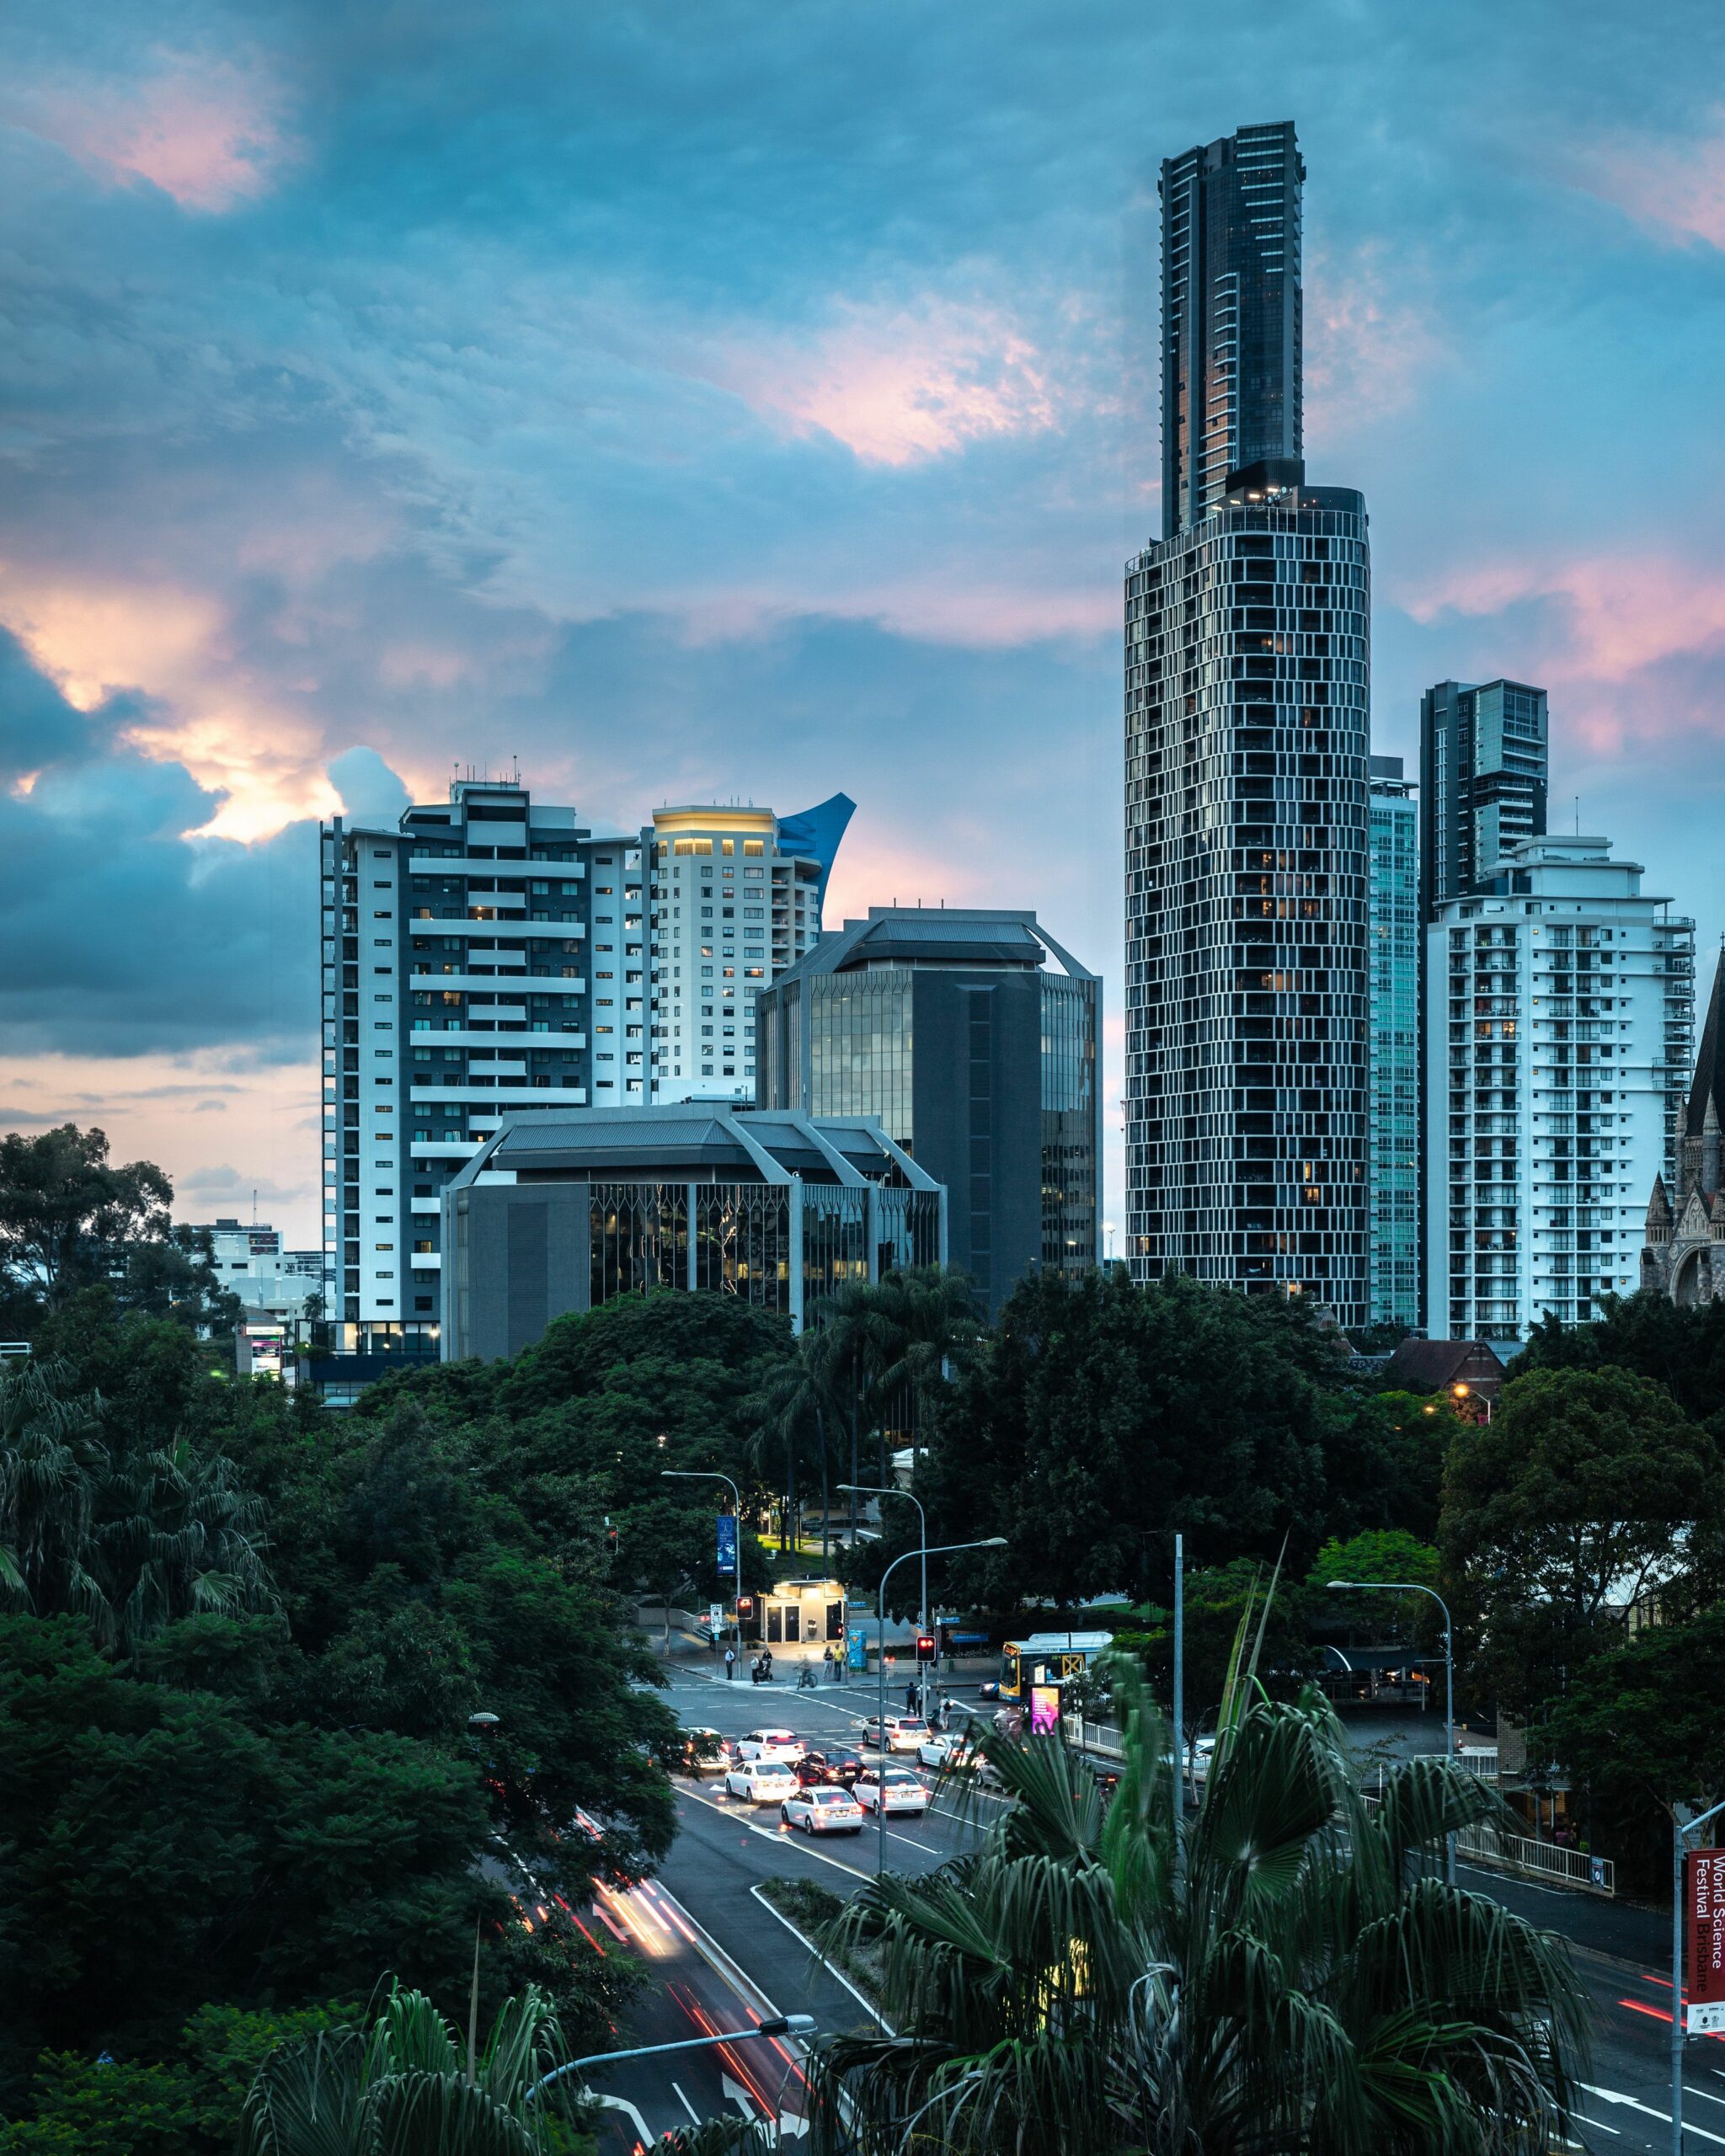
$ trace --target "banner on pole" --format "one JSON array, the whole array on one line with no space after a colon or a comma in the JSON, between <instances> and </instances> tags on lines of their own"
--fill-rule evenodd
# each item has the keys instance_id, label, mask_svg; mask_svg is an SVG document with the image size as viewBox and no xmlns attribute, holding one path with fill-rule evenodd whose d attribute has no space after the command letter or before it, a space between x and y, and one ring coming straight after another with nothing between
<instances>
[{"instance_id":1,"label":"banner on pole","mask_svg":"<svg viewBox=\"0 0 1725 2156\"><path fill-rule=\"evenodd\" d=\"M867 1668L867 1638L865 1630L860 1626L848 1629L846 1645L846 1662L848 1668L853 1671L865 1671Z\"/></svg>"},{"instance_id":2,"label":"banner on pole","mask_svg":"<svg viewBox=\"0 0 1725 2156\"><path fill-rule=\"evenodd\" d=\"M717 1522L717 1562L719 1573L736 1578L738 1571L737 1520L734 1514L719 1514Z\"/></svg>"},{"instance_id":3,"label":"banner on pole","mask_svg":"<svg viewBox=\"0 0 1725 2156\"><path fill-rule=\"evenodd\" d=\"M1685 1853L1685 2030L1691 2035L1725 2032L1725 1849L1703 1849Z\"/></svg>"}]
</instances>

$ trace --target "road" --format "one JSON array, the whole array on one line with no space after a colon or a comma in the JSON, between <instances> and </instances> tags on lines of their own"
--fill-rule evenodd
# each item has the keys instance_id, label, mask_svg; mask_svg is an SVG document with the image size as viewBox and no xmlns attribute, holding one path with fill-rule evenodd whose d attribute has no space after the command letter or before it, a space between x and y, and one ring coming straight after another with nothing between
<instances>
[{"instance_id":1,"label":"road","mask_svg":"<svg viewBox=\"0 0 1725 2156\"><path fill-rule=\"evenodd\" d=\"M740 2027L770 2011L812 2013L826 2032L866 2020L866 2006L817 1962L754 1889L772 1876L814 1879L842 1897L875 1870L878 1837L872 1820L861 1836L809 1844L779 1826L776 1806L756 1811L724 1796L716 1774L677 1783L678 1839L655 1882L602 1902L600 1913L630 1936L658 1980L628 2026L633 2042L670 2041L705 2025ZM1662 1924L1645 1913L1560 1889L1464 1867L1461 1884L1573 1939L1578 1972L1594 2009L1592 2056L1578 2132L1594 2156L1663 2156L1669 2148L1670 1976L1660 1973ZM801 2083L793 2069L782 2099L776 2079L793 2063L776 2043L686 2055L687 2068L647 2062L612 2069L593 2084L628 2099L654 2135L697 2113L783 2111L793 2133ZM732 1737L766 1724L788 1726L814 1744L859 1743L861 1724L877 1705L873 1686L822 1684L817 1691L711 1681L702 1668L675 1668L670 1698L686 1726L709 1726ZM1692 2042L1685 2057L1685 2139L1695 2156L1725 2144L1725 2039ZM889 1824L885 1856L889 1868L916 1874L932 1870L972 1841L977 1828L938 1796L922 1818ZM606 2151L626 2156L639 2136L621 2114Z\"/></svg>"}]
</instances>

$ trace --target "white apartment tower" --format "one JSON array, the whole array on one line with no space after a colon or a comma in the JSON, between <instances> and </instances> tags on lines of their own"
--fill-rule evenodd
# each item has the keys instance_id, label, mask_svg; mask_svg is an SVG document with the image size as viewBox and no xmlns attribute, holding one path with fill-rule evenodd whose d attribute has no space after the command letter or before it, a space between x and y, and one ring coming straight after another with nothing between
<instances>
[{"instance_id":1,"label":"white apartment tower","mask_svg":"<svg viewBox=\"0 0 1725 2156\"><path fill-rule=\"evenodd\" d=\"M439 1331L442 1189L495 1133L504 1115L537 1108L626 1107L693 1094L753 1098L753 988L794 961L820 933L820 894L852 805L841 795L798 818L777 819L770 810L695 808L660 812L647 831L607 830L511 782L459 780L446 803L410 807L393 830L331 820L321 831L321 894L324 1305L345 1375L359 1384L399 1359L435 1358Z\"/></svg>"},{"instance_id":2,"label":"white apartment tower","mask_svg":"<svg viewBox=\"0 0 1725 2156\"><path fill-rule=\"evenodd\" d=\"M1648 1189L1666 1163L1687 1073L1693 1010L1694 922L1669 914L1669 899L1642 894L1640 866L1612 859L1605 838L1539 836L1514 846L1474 894L1444 901L1427 933L1426 1060L1426 1328L1431 1337L1519 1342L1547 1312L1566 1324L1588 1319L1601 1296L1636 1291Z\"/></svg>"},{"instance_id":3,"label":"white apartment tower","mask_svg":"<svg viewBox=\"0 0 1725 2156\"><path fill-rule=\"evenodd\" d=\"M779 819L769 808L702 806L661 808L641 835L641 851L649 862L653 1009L652 1097L664 1101L719 1098L752 1102L756 1093L754 998L818 942L827 874L854 804L841 794L798 816Z\"/></svg>"}]
</instances>

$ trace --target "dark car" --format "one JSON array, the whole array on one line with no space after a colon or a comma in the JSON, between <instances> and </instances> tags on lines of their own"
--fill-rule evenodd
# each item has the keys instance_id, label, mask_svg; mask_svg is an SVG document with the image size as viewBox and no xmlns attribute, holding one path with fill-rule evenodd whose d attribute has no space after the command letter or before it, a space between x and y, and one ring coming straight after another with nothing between
<instances>
[{"instance_id":1,"label":"dark car","mask_svg":"<svg viewBox=\"0 0 1725 2156\"><path fill-rule=\"evenodd\" d=\"M793 1769L800 1784L804 1787L826 1785L852 1787L864 1768L861 1758L848 1752L820 1753L809 1752Z\"/></svg>"},{"instance_id":2,"label":"dark car","mask_svg":"<svg viewBox=\"0 0 1725 2156\"><path fill-rule=\"evenodd\" d=\"M717 1730L702 1727L690 1727L683 1731L681 1753L676 1762L677 1770L693 1776L712 1770L725 1763L726 1742Z\"/></svg>"}]
</instances>

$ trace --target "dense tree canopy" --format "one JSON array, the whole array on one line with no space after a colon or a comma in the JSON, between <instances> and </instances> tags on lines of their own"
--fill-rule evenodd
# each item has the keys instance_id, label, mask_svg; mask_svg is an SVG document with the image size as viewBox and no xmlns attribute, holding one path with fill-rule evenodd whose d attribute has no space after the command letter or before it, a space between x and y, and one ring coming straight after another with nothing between
<instances>
[{"instance_id":1,"label":"dense tree canopy","mask_svg":"<svg viewBox=\"0 0 1725 2156\"><path fill-rule=\"evenodd\" d=\"M1642 1293L1625 1298L1607 1298L1603 1315L1589 1322L1567 1326L1549 1314L1538 1323L1512 1370L1518 1376L1539 1369L1623 1369L1663 1385L1691 1422L1705 1426L1725 1444L1725 1299L1681 1309L1662 1294Z\"/></svg>"},{"instance_id":2,"label":"dense tree canopy","mask_svg":"<svg viewBox=\"0 0 1725 2156\"><path fill-rule=\"evenodd\" d=\"M1687 1420L1667 1390L1653 1380L1610 1367L1596 1370L1536 1369L1507 1385L1492 1422L1460 1425L1448 1456L1440 1542L1445 1569L1458 1592L1458 1621L1473 1627L1478 1672L1501 1704L1520 1719L1536 1710L1589 1656L1621 1638L1624 1613L1638 1598L1681 1580L1695 1547L1711 1545L1725 1496L1717 1445Z\"/></svg>"}]
</instances>

